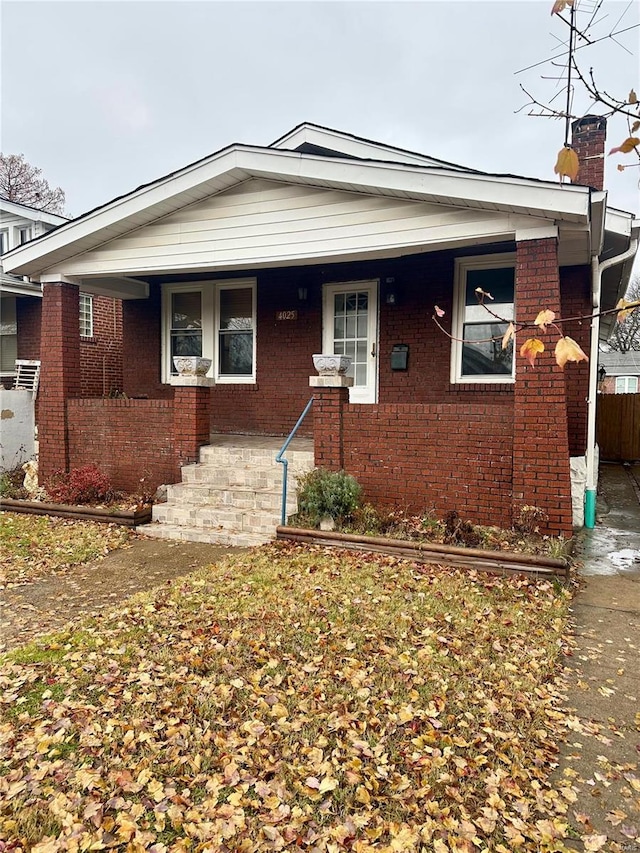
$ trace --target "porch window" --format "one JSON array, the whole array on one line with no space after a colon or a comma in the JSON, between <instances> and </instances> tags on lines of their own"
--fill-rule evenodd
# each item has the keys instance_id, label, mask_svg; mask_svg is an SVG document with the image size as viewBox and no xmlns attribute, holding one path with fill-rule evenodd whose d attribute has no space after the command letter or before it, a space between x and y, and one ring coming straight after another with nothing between
<instances>
[{"instance_id":1,"label":"porch window","mask_svg":"<svg viewBox=\"0 0 640 853\"><path fill-rule=\"evenodd\" d=\"M451 373L451 381L455 383L497 383L512 382L514 378L514 346L512 340L506 349L502 350L502 338L510 322L514 317L515 273L515 255L489 255L457 259L454 301L453 332L453 343ZM494 300L484 299L491 314L478 301L476 291L477 287L491 294Z\"/></svg>"},{"instance_id":2,"label":"porch window","mask_svg":"<svg viewBox=\"0 0 640 853\"><path fill-rule=\"evenodd\" d=\"M172 292L171 299L170 351L171 359L175 356L203 356L202 321L202 293L198 291Z\"/></svg>"},{"instance_id":3,"label":"porch window","mask_svg":"<svg viewBox=\"0 0 640 853\"><path fill-rule=\"evenodd\" d=\"M255 381L256 286L254 278L230 281L213 281L167 286L163 287L163 376L165 381L177 374L172 360L174 356L200 356L211 359L213 363L210 373L219 383L245 383Z\"/></svg>"},{"instance_id":4,"label":"porch window","mask_svg":"<svg viewBox=\"0 0 640 853\"><path fill-rule=\"evenodd\" d=\"M79 316L80 336L87 338L93 337L93 297L88 294L80 293L79 298Z\"/></svg>"},{"instance_id":5,"label":"porch window","mask_svg":"<svg viewBox=\"0 0 640 853\"><path fill-rule=\"evenodd\" d=\"M0 376L13 376L15 373L15 363L17 356L17 330L16 307L16 298L13 296L3 296L0 300Z\"/></svg>"},{"instance_id":6,"label":"porch window","mask_svg":"<svg viewBox=\"0 0 640 853\"><path fill-rule=\"evenodd\" d=\"M254 287L244 285L219 285L218 290L217 316L218 320L217 337L218 343L216 379L223 380L254 379L254 336L255 328Z\"/></svg>"},{"instance_id":7,"label":"porch window","mask_svg":"<svg viewBox=\"0 0 640 853\"><path fill-rule=\"evenodd\" d=\"M616 376L615 393L617 394L634 393L638 393L638 377L634 376Z\"/></svg>"}]
</instances>

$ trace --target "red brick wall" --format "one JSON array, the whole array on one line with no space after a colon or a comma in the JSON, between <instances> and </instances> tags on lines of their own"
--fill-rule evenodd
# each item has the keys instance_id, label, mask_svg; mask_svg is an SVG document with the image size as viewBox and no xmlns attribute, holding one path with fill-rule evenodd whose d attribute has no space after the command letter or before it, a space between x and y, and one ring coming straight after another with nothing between
<instances>
[{"instance_id":1,"label":"red brick wall","mask_svg":"<svg viewBox=\"0 0 640 853\"><path fill-rule=\"evenodd\" d=\"M174 453L179 466L190 464L198 461L200 447L210 443L210 387L177 386L175 389L173 422L172 426Z\"/></svg>"},{"instance_id":2,"label":"red brick wall","mask_svg":"<svg viewBox=\"0 0 640 853\"><path fill-rule=\"evenodd\" d=\"M172 399L173 391L171 387L161 383L161 293L159 285L151 284L149 291L149 298L141 300L127 300L123 302L123 389L128 396Z\"/></svg>"},{"instance_id":3,"label":"red brick wall","mask_svg":"<svg viewBox=\"0 0 640 853\"><path fill-rule=\"evenodd\" d=\"M308 379L315 374L311 355L322 351L322 283L381 279L379 361L379 398L382 403L412 401L425 403L475 400L485 402L509 401L513 395L513 386L450 385L449 381L450 341L431 321L434 303L446 310L443 322L449 329L451 320L454 253L444 252L383 262L328 265L320 269L306 268L257 271L257 373L255 385L216 384L211 393L211 431L287 435L311 396ZM160 383L161 321L160 286L152 282L149 300L125 301L124 306L124 390L130 396L167 396L167 386ZM408 343L410 347L408 371L392 371L390 365L391 350L395 343ZM387 305L384 298L385 280L394 276L399 299L396 306ZM297 310L297 320L276 321L276 311ZM299 433L311 435L313 418L310 413ZM307 287L308 300L298 300L298 287Z\"/></svg>"},{"instance_id":4,"label":"red brick wall","mask_svg":"<svg viewBox=\"0 0 640 853\"><path fill-rule=\"evenodd\" d=\"M40 341L41 333L42 301L41 297L18 297L16 299L16 309L18 334L17 345L18 358L36 360L40 358Z\"/></svg>"},{"instance_id":5,"label":"red brick wall","mask_svg":"<svg viewBox=\"0 0 640 853\"><path fill-rule=\"evenodd\" d=\"M470 402L464 403L423 405L411 403L379 405L375 407L348 405L345 410L344 441L344 466L363 486L366 499L380 506L399 506L415 512L433 511L442 518L449 510L456 510L464 517L483 524L511 526L511 495L513 420L510 405Z\"/></svg>"},{"instance_id":6,"label":"red brick wall","mask_svg":"<svg viewBox=\"0 0 640 853\"><path fill-rule=\"evenodd\" d=\"M114 389L122 389L123 382L122 371L122 301L102 296L93 296L94 335L90 338L80 338L80 356L81 392L83 396L106 396ZM16 302L18 333L18 359L37 359L41 358L42 301L41 297L18 297Z\"/></svg>"},{"instance_id":7,"label":"red brick wall","mask_svg":"<svg viewBox=\"0 0 640 853\"><path fill-rule=\"evenodd\" d=\"M93 462L110 478L115 488L137 493L143 490L153 492L159 484L179 481L179 470L174 460L172 435L173 423L173 402L168 400L94 399L70 399L67 404L70 467L79 467Z\"/></svg>"},{"instance_id":8,"label":"red brick wall","mask_svg":"<svg viewBox=\"0 0 640 853\"><path fill-rule=\"evenodd\" d=\"M81 375L82 395L87 397L107 396L116 390L122 390L123 383L122 366L123 327L122 322L122 300L101 296L93 296L93 336L90 338L80 337Z\"/></svg>"},{"instance_id":9,"label":"red brick wall","mask_svg":"<svg viewBox=\"0 0 640 853\"><path fill-rule=\"evenodd\" d=\"M44 319L41 331L41 380L39 390L39 477L43 482L57 470L69 470L69 448L66 424L66 400L80 395L79 294L76 285L57 283L45 285L42 300L42 312Z\"/></svg>"},{"instance_id":10,"label":"red brick wall","mask_svg":"<svg viewBox=\"0 0 640 853\"><path fill-rule=\"evenodd\" d=\"M589 383L589 362L569 363L565 368L566 378L567 412L569 450L572 456L584 455L586 448L587 424L587 402ZM591 270L589 266L580 266L561 269L560 276L562 317L571 317L590 316L592 310L590 297L591 287ZM563 333L574 339L588 356L590 356L590 320L576 320L563 323Z\"/></svg>"},{"instance_id":11,"label":"red brick wall","mask_svg":"<svg viewBox=\"0 0 640 853\"><path fill-rule=\"evenodd\" d=\"M255 385L216 385L212 390L212 430L222 432L268 433L285 436L295 424L311 395L309 376L315 374L311 355L322 351L322 320L321 289L315 270L278 270L258 272L257 311L257 372ZM276 321L276 311L297 310L297 320ZM311 435L313 418L309 414L299 432L300 435ZM298 299L298 286L308 287L308 298L305 302Z\"/></svg>"},{"instance_id":12,"label":"red brick wall","mask_svg":"<svg viewBox=\"0 0 640 853\"><path fill-rule=\"evenodd\" d=\"M522 358L518 358L514 396L513 483L514 517L524 504L542 508L549 517L548 532L571 535L572 523L565 373L556 365L554 356L555 334L550 330L545 334L540 333L546 347L532 369ZM534 318L542 308L550 309L560 316L560 289L557 259L557 242L555 238L522 242L517 245L516 279L516 304L519 318Z\"/></svg>"}]
</instances>

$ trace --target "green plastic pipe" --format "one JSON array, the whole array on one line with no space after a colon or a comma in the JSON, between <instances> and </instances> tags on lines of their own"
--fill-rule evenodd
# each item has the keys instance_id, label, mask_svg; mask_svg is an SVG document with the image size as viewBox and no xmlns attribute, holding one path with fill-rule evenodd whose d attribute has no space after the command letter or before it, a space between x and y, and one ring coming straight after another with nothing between
<instances>
[{"instance_id":1,"label":"green plastic pipe","mask_svg":"<svg viewBox=\"0 0 640 853\"><path fill-rule=\"evenodd\" d=\"M585 490L585 494L584 517L585 527L592 530L595 526L596 516L596 489L588 489Z\"/></svg>"}]
</instances>

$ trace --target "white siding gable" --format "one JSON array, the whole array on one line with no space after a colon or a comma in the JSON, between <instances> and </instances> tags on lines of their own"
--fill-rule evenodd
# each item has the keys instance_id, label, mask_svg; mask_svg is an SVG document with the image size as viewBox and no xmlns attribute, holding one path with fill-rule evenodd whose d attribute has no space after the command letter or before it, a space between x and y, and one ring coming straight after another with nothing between
<instances>
[{"instance_id":1,"label":"white siding gable","mask_svg":"<svg viewBox=\"0 0 640 853\"><path fill-rule=\"evenodd\" d=\"M345 259L397 253L466 243L472 240L514 235L515 217L495 211L456 208L443 205L252 179L229 190L207 198L68 260L64 264L64 274L70 276L109 275L260 267L309 262L317 258Z\"/></svg>"}]
</instances>

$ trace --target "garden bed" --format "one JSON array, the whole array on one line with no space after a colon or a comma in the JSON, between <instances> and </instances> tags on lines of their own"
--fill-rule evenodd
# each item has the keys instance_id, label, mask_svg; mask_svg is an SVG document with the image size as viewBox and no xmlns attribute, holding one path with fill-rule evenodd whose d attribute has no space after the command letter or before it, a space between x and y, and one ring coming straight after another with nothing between
<instances>
[{"instance_id":1,"label":"garden bed","mask_svg":"<svg viewBox=\"0 0 640 853\"><path fill-rule=\"evenodd\" d=\"M3 497L0 501L0 510L39 515L47 515L71 519L95 521L122 525L128 527L134 527L151 522L152 509L151 504L127 509L120 507L77 505L62 504L39 501L22 500Z\"/></svg>"},{"instance_id":2,"label":"garden bed","mask_svg":"<svg viewBox=\"0 0 640 853\"><path fill-rule=\"evenodd\" d=\"M277 526L276 539L309 544L368 551L404 557L422 562L463 567L500 574L516 574L525 573L540 576L555 576L567 581L570 574L568 557L555 558L543 555L490 550L372 536L341 532L282 526ZM571 548L568 541L567 552Z\"/></svg>"}]
</instances>

